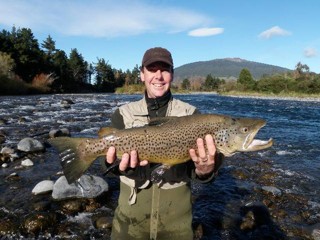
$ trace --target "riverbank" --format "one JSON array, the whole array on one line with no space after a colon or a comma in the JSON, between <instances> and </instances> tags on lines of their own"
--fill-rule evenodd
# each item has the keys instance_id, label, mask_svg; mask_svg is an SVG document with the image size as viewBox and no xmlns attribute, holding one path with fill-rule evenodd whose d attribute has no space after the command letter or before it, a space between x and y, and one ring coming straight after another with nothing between
<instances>
[{"instance_id":1,"label":"riverbank","mask_svg":"<svg viewBox=\"0 0 320 240\"><path fill-rule=\"evenodd\" d=\"M274 94L270 93L270 94L265 93L265 94L254 92L242 92L230 91L232 92L227 92L219 93L219 95L224 96L232 97L245 98L249 98L268 99L289 100L292 101L309 101L320 102L320 95L318 94L301 94L297 93L279 94Z\"/></svg>"},{"instance_id":2,"label":"riverbank","mask_svg":"<svg viewBox=\"0 0 320 240\"><path fill-rule=\"evenodd\" d=\"M189 91L177 90L179 91L172 89L172 93L176 95L189 95L187 94L195 95L199 94L206 95L216 95L233 97L244 98L268 99L290 100L299 101L311 101L320 102L320 94L306 94L294 92L288 93L284 93L276 94L270 93L248 92L233 91L225 92L209 91L211 92L205 91ZM127 92L121 91L117 91L114 93L119 94L141 94L143 93L143 89L139 88L139 90L135 89L135 91L125 91Z\"/></svg>"}]
</instances>

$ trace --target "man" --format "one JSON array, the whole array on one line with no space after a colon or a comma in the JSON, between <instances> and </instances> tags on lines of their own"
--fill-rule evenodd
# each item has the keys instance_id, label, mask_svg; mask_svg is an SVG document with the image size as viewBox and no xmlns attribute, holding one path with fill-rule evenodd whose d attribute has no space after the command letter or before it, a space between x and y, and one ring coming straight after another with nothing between
<instances>
[{"instance_id":1,"label":"man","mask_svg":"<svg viewBox=\"0 0 320 240\"><path fill-rule=\"evenodd\" d=\"M158 178L152 177L162 168L157 164L149 164L147 159L139 159L139 153L134 150L121 156L121 161L118 168L112 173L120 176L120 194L114 218L111 239L175 239L184 240L193 239L192 222L192 210L190 180L208 182L213 179L222 161L222 155L217 153L212 136L208 135L203 139L196 139L198 149L190 149L190 161L176 165L167 170ZM141 100L124 105L117 109L113 115L111 121L112 126L119 129L137 127L148 124L151 119L168 116L185 116L199 113L195 107L172 97L170 89L173 78L173 62L171 54L167 49L156 47L146 51L142 60L141 73L141 80L145 85L145 95ZM109 147L106 156L106 166L110 166L117 159L115 147Z\"/></svg>"}]
</instances>

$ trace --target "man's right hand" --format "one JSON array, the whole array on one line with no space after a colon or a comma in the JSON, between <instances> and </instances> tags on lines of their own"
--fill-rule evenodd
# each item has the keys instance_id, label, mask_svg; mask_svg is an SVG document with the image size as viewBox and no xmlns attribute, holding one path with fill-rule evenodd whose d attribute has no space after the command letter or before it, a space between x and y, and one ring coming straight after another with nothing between
<instances>
[{"instance_id":1,"label":"man's right hand","mask_svg":"<svg viewBox=\"0 0 320 240\"><path fill-rule=\"evenodd\" d=\"M138 154L136 150L133 150L129 153L124 153L121 158L121 160L119 166L119 170L121 171L125 171L128 167L133 168L137 167L138 166L145 166L149 163L147 162L149 161L145 160L140 161L138 157ZM112 164L116 159L117 158L116 151L115 147L110 147L107 152L106 156L106 160L108 164Z\"/></svg>"}]
</instances>

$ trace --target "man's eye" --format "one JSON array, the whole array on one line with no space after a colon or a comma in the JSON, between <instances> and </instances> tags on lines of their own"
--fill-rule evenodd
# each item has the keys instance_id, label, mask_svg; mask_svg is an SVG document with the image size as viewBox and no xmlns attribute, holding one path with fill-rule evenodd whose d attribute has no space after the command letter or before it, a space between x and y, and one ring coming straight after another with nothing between
<instances>
[{"instance_id":1,"label":"man's eye","mask_svg":"<svg viewBox=\"0 0 320 240\"><path fill-rule=\"evenodd\" d=\"M165 71L170 72L170 67L160 66L148 66L147 69L148 71L153 72L153 73L158 71L159 69L162 73L163 72Z\"/></svg>"},{"instance_id":2,"label":"man's eye","mask_svg":"<svg viewBox=\"0 0 320 240\"><path fill-rule=\"evenodd\" d=\"M149 66L147 67L148 71L152 72L156 72L159 68L155 66Z\"/></svg>"}]
</instances>

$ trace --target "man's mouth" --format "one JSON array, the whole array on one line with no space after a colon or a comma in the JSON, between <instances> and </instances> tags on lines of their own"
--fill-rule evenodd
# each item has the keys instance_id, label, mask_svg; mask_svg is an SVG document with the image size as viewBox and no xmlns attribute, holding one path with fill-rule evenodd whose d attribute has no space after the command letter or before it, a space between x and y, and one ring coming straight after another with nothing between
<instances>
[{"instance_id":1,"label":"man's mouth","mask_svg":"<svg viewBox=\"0 0 320 240\"><path fill-rule=\"evenodd\" d=\"M159 84L156 83L152 84L152 85L158 88L160 88L164 86L163 84Z\"/></svg>"}]
</instances>

